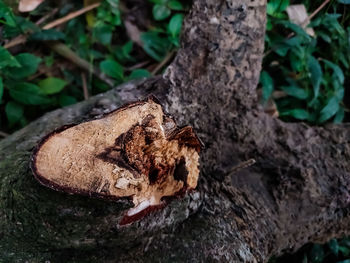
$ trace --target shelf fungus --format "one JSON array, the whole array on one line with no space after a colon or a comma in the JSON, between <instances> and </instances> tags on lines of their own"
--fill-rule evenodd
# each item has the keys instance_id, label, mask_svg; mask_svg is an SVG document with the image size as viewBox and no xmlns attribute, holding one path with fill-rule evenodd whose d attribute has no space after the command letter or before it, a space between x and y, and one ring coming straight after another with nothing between
<instances>
[{"instance_id":1,"label":"shelf fungus","mask_svg":"<svg viewBox=\"0 0 350 263\"><path fill-rule=\"evenodd\" d=\"M127 224L139 219L153 210L163 206L172 198L184 194L187 190L196 188L199 172L199 160L200 142L191 127L177 128L173 119L164 113L160 104L153 97L126 105L97 119L74 125L63 126L44 137L34 152L31 165L35 178L42 184L53 189L72 194L81 194L113 200L121 198L131 198L135 206L127 211L120 224Z\"/></svg>"}]
</instances>

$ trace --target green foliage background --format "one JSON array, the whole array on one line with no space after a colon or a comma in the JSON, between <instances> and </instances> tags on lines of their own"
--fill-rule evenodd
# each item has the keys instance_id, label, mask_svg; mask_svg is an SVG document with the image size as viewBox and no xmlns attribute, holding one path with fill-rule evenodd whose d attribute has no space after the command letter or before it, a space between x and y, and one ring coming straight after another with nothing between
<instances>
[{"instance_id":1,"label":"green foliage background","mask_svg":"<svg viewBox=\"0 0 350 263\"><path fill-rule=\"evenodd\" d=\"M55 29L42 30L35 22L53 10L56 1L46 1L30 14L19 14L14 10L18 3L11 5L0 0L0 133L12 133L46 112L75 103L84 99L82 75L83 70L60 56L52 47L53 43L60 43L65 45L76 55L91 64L91 71L87 73L87 90L90 95L98 94L129 80L151 76L156 67L165 68L168 59L179 46L179 38L184 16L191 6L188 0L143 0L141 20L134 23L139 27L139 41L131 40L126 29L127 11L134 8L128 1L106 0L94 11L87 15L80 16ZM324 0L269 0L267 8L268 18L266 40L266 48L260 82L262 104L266 105L269 100L274 102L280 117L286 121L304 121L314 125L321 125L327 122L338 123L349 120L350 82L350 0L331 0L311 21L309 25L315 32L315 36L311 36L301 27L289 21L286 11L287 7L293 4L304 4L309 14L321 6ZM271 259L271 262L285 262L316 263L327 262L350 263L350 240L345 238L340 240L332 240L323 245L315 244L307 245L295 254ZM83 7L83 1L67 1L56 13L52 19L61 17ZM4 44L21 35L27 35L27 40L24 45L6 49ZM105 78L96 78L93 74L94 69L102 73Z\"/></svg>"},{"instance_id":2,"label":"green foliage background","mask_svg":"<svg viewBox=\"0 0 350 263\"><path fill-rule=\"evenodd\" d=\"M61 29L53 29L43 30L35 22L52 10L55 5L54 1L46 1L30 14L18 14L1 0L0 2L0 131L10 133L24 126L29 122L48 111L75 103L84 99L81 72L83 71L58 55L52 47L56 43L63 44L77 56L91 65L91 71L87 77L87 88L90 95L98 94L129 80L153 75L148 69L153 68L160 64L179 47L179 37L184 16L190 5L186 1L170 0L158 0L146 1L143 5L144 19L148 23L141 26L139 33L140 43L135 43L129 38L125 27L123 9L127 11L134 6L127 7L127 2L122 4L117 0L110 0L102 1L100 5L92 15L83 15L68 21ZM62 17L73 11L83 8L83 1L73 1L60 7L56 17ZM3 45L20 35L26 35L28 39L24 46L17 46L8 50ZM101 72L107 82L95 77L92 72ZM138 63L147 61L146 67L139 67Z\"/></svg>"},{"instance_id":3,"label":"green foliage background","mask_svg":"<svg viewBox=\"0 0 350 263\"><path fill-rule=\"evenodd\" d=\"M350 5L350 1L346 0L331 1L325 8L312 19L308 27L312 28L315 32L315 37L308 35L303 28L290 22L285 11L290 4L304 4L310 14L324 2L307 0L300 1L278 0L270 0L267 9L268 17L266 41L266 49L260 83L262 87L262 98L264 103L279 90L282 98L275 99L280 117L287 121L299 120L306 121L312 124L322 124L329 121L336 123L342 122L350 108L344 102L344 97L350 86L349 78L350 74Z\"/></svg>"}]
</instances>

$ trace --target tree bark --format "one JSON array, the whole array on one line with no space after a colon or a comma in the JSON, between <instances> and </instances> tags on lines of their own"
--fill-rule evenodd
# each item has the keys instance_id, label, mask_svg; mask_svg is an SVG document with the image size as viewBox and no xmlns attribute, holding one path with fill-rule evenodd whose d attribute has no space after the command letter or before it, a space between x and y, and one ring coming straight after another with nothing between
<instances>
[{"instance_id":1,"label":"tree bark","mask_svg":"<svg viewBox=\"0 0 350 263\"><path fill-rule=\"evenodd\" d=\"M256 90L260 72L264 41L265 19L265 0L196 0L190 13L185 22L181 48L176 57L163 76L127 84L73 106L51 112L0 142L0 259L6 262L43 261L150 262L267 262L270 256L297 249L307 242L320 242L349 233L350 173L350 130L348 124L322 127L311 127L305 124L285 123L264 114L258 106ZM201 173L198 188L181 199L175 200L162 210L154 213L133 224L121 227L119 223L125 209L131 205L128 201L109 202L55 192L40 185L34 179L28 166L32 149L43 136L54 129L65 124L85 120L120 106L126 102L141 98L152 93L160 99L168 112L174 116L181 125L189 124L194 127L205 146L201 154ZM235 165L251 157L258 161L255 165L235 173L230 172Z\"/></svg>"}]
</instances>

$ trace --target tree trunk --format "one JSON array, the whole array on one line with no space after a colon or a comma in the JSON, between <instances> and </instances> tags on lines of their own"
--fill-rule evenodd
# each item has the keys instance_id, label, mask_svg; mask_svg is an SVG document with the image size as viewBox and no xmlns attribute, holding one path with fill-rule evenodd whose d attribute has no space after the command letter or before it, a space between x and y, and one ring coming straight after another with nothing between
<instances>
[{"instance_id":1,"label":"tree trunk","mask_svg":"<svg viewBox=\"0 0 350 263\"><path fill-rule=\"evenodd\" d=\"M73 106L51 112L0 142L0 259L5 262L42 262L46 260L53 262L217 262L267 262L270 256L297 249L307 242L320 242L349 233L350 173L350 130L347 124L317 128L302 124L284 123L265 114L259 109L256 94L263 51L265 23L265 0L196 0L190 14L185 22L181 48L176 57L163 76L123 85L109 92ZM201 154L201 173L198 187L183 198L172 201L168 206L130 225L120 227L119 222L126 208L132 205L127 201L109 202L56 192L40 185L35 180L29 168L31 152L40 138L54 129L65 124L85 120L120 106L126 102L141 98L152 93L159 98L169 113L176 117L179 124L189 124L194 127L205 146ZM255 165L235 173L230 172L236 164L251 158L257 161Z\"/></svg>"}]
</instances>

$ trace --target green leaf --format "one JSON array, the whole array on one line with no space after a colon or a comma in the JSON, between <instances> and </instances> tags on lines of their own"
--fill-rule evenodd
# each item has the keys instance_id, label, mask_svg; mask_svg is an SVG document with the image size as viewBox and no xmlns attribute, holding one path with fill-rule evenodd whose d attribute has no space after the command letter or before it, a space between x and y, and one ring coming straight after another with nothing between
<instances>
[{"instance_id":1,"label":"green leaf","mask_svg":"<svg viewBox=\"0 0 350 263\"><path fill-rule=\"evenodd\" d=\"M11 39L17 36L22 33L22 32L21 28L17 27L13 27L6 25L4 25L2 30L2 34L1 35L3 39Z\"/></svg>"},{"instance_id":2,"label":"green leaf","mask_svg":"<svg viewBox=\"0 0 350 263\"><path fill-rule=\"evenodd\" d=\"M122 66L117 62L116 61L111 59L109 59L102 61L100 64L100 68L102 72L109 76L119 80L123 80L124 76L124 70Z\"/></svg>"},{"instance_id":3,"label":"green leaf","mask_svg":"<svg viewBox=\"0 0 350 263\"><path fill-rule=\"evenodd\" d=\"M20 54L15 57L21 66L19 67L9 67L6 71L6 73L10 75L10 77L14 78L15 79L20 79L25 78L35 73L36 72L41 61L41 58L38 57L34 55L27 53L23 53L21 54Z\"/></svg>"},{"instance_id":4,"label":"green leaf","mask_svg":"<svg viewBox=\"0 0 350 263\"><path fill-rule=\"evenodd\" d=\"M3 28L2 35L4 38L9 39L13 38L19 35L20 34L37 31L38 30L38 26L30 21L24 17L19 16L15 16L14 18L15 20L16 26L5 25Z\"/></svg>"},{"instance_id":5,"label":"green leaf","mask_svg":"<svg viewBox=\"0 0 350 263\"><path fill-rule=\"evenodd\" d=\"M158 21L163 20L170 16L171 12L171 11L168 7L164 5L157 4L155 4L152 11L154 19Z\"/></svg>"},{"instance_id":6,"label":"green leaf","mask_svg":"<svg viewBox=\"0 0 350 263\"><path fill-rule=\"evenodd\" d=\"M117 26L121 25L121 15L119 7L119 0L108 0L106 1L102 1L102 3L98 9L97 10L97 16L96 23L105 22L110 25L113 26Z\"/></svg>"},{"instance_id":7,"label":"green leaf","mask_svg":"<svg viewBox=\"0 0 350 263\"><path fill-rule=\"evenodd\" d=\"M321 263L323 261L324 257L324 251L322 246L318 244L314 244L311 250L310 254L310 258L312 263Z\"/></svg>"},{"instance_id":8,"label":"green leaf","mask_svg":"<svg viewBox=\"0 0 350 263\"><path fill-rule=\"evenodd\" d=\"M0 24L1 22L4 23L6 25L13 27L17 26L16 25L16 24L13 13L9 7L2 1L0 1ZM2 17L5 21L1 21Z\"/></svg>"},{"instance_id":9,"label":"green leaf","mask_svg":"<svg viewBox=\"0 0 350 263\"><path fill-rule=\"evenodd\" d=\"M323 26L330 32L333 34L337 34L341 36L345 36L345 30L339 22L338 20L342 15L343 14L331 13L326 13L323 18L322 21Z\"/></svg>"},{"instance_id":10,"label":"green leaf","mask_svg":"<svg viewBox=\"0 0 350 263\"><path fill-rule=\"evenodd\" d=\"M53 94L60 93L58 92L62 91L67 84L68 83L64 80L59 78L51 77L49 77L45 79L38 82L38 85L43 93L48 95Z\"/></svg>"},{"instance_id":11,"label":"green leaf","mask_svg":"<svg viewBox=\"0 0 350 263\"><path fill-rule=\"evenodd\" d=\"M24 111L23 106L13 101L11 101L6 104L5 110L7 118L11 126L12 125L16 123L22 118Z\"/></svg>"},{"instance_id":12,"label":"green leaf","mask_svg":"<svg viewBox=\"0 0 350 263\"><path fill-rule=\"evenodd\" d=\"M350 58L348 62L348 59L344 56L340 56L339 59L342 63L346 69L349 69L350 65L349 64ZM350 33L349 34L350 36Z\"/></svg>"},{"instance_id":13,"label":"green leaf","mask_svg":"<svg viewBox=\"0 0 350 263\"><path fill-rule=\"evenodd\" d=\"M169 50L171 44L167 38L161 38L157 32L146 32L141 34L141 40L143 43L143 47L146 53L154 59L161 62Z\"/></svg>"},{"instance_id":14,"label":"green leaf","mask_svg":"<svg viewBox=\"0 0 350 263\"><path fill-rule=\"evenodd\" d=\"M335 115L338 111L340 107L339 100L338 98L334 96L328 102L326 106L322 109L320 113L319 122L322 123L326 121Z\"/></svg>"},{"instance_id":15,"label":"green leaf","mask_svg":"<svg viewBox=\"0 0 350 263\"><path fill-rule=\"evenodd\" d=\"M340 107L334 118L333 123L338 124L343 122L345 116L345 112L343 107Z\"/></svg>"},{"instance_id":16,"label":"green leaf","mask_svg":"<svg viewBox=\"0 0 350 263\"><path fill-rule=\"evenodd\" d=\"M309 119L310 115L309 114L306 110L302 109L293 109L291 110L285 111L281 111L280 114L280 116L290 116L300 120L305 120Z\"/></svg>"},{"instance_id":17,"label":"green leaf","mask_svg":"<svg viewBox=\"0 0 350 263\"><path fill-rule=\"evenodd\" d=\"M302 263L308 263L308 260L307 255L308 254L304 253Z\"/></svg>"},{"instance_id":18,"label":"green leaf","mask_svg":"<svg viewBox=\"0 0 350 263\"><path fill-rule=\"evenodd\" d=\"M287 28L291 29L293 31L298 35L304 37L305 39L310 41L311 39L311 38L302 27L298 25L286 20L281 20L283 21L278 21L277 24L280 24Z\"/></svg>"},{"instance_id":19,"label":"green leaf","mask_svg":"<svg viewBox=\"0 0 350 263\"><path fill-rule=\"evenodd\" d=\"M115 49L114 55L116 56L117 60L123 63L130 61L134 61L134 59L131 55L131 53L133 49L133 43L132 41L128 41L122 46L117 46Z\"/></svg>"},{"instance_id":20,"label":"green leaf","mask_svg":"<svg viewBox=\"0 0 350 263\"><path fill-rule=\"evenodd\" d=\"M50 99L44 95L38 86L31 83L23 82L19 82L9 89L9 93L12 98L16 101L22 103L26 105L39 105L52 103Z\"/></svg>"},{"instance_id":21,"label":"green leaf","mask_svg":"<svg viewBox=\"0 0 350 263\"><path fill-rule=\"evenodd\" d=\"M137 70L133 70L129 76L128 79L133 79L146 78L151 76L151 74L148 70L142 69L135 69Z\"/></svg>"},{"instance_id":22,"label":"green leaf","mask_svg":"<svg viewBox=\"0 0 350 263\"><path fill-rule=\"evenodd\" d=\"M288 46L283 45L279 45L273 48L274 53L275 52L282 57L285 57L288 52L290 49L290 47Z\"/></svg>"},{"instance_id":23,"label":"green leaf","mask_svg":"<svg viewBox=\"0 0 350 263\"><path fill-rule=\"evenodd\" d=\"M119 5L120 0L107 0L107 2L110 6L110 9L114 16L113 17L112 21L110 21L112 24L116 26L121 25L121 15Z\"/></svg>"},{"instance_id":24,"label":"green leaf","mask_svg":"<svg viewBox=\"0 0 350 263\"><path fill-rule=\"evenodd\" d=\"M304 72L305 70L305 61L297 56L296 56L294 52L291 52L291 53L288 58L293 71L296 72Z\"/></svg>"},{"instance_id":25,"label":"green leaf","mask_svg":"<svg viewBox=\"0 0 350 263\"><path fill-rule=\"evenodd\" d=\"M266 30L267 31L271 31L273 28L273 24L270 17L267 17ZM265 36L265 37L268 41L269 39L269 37L267 33Z\"/></svg>"},{"instance_id":26,"label":"green leaf","mask_svg":"<svg viewBox=\"0 0 350 263\"><path fill-rule=\"evenodd\" d=\"M284 43L289 46L292 47L300 46L302 43L302 39L301 37L297 35L298 36L291 37L293 38L283 40Z\"/></svg>"},{"instance_id":27,"label":"green leaf","mask_svg":"<svg viewBox=\"0 0 350 263\"><path fill-rule=\"evenodd\" d=\"M348 247L344 246L339 246L339 252L340 250L345 257L346 257L350 255L350 249ZM346 263L350 263L350 262L344 262Z\"/></svg>"},{"instance_id":28,"label":"green leaf","mask_svg":"<svg viewBox=\"0 0 350 263\"><path fill-rule=\"evenodd\" d=\"M77 103L77 102L76 98L68 95L63 95L62 93L59 97L59 105L62 107L68 106Z\"/></svg>"},{"instance_id":29,"label":"green leaf","mask_svg":"<svg viewBox=\"0 0 350 263\"><path fill-rule=\"evenodd\" d=\"M182 24L184 17L182 14L175 14L170 20L168 26L168 32L174 37L178 36L180 34L181 30Z\"/></svg>"},{"instance_id":30,"label":"green leaf","mask_svg":"<svg viewBox=\"0 0 350 263\"><path fill-rule=\"evenodd\" d=\"M315 57L311 56L310 56L308 60L308 69L310 73L310 77L314 92L314 98L317 98L319 94L320 85L323 77L323 73L319 62Z\"/></svg>"},{"instance_id":31,"label":"green leaf","mask_svg":"<svg viewBox=\"0 0 350 263\"><path fill-rule=\"evenodd\" d=\"M54 29L47 29L49 30L44 30L36 32L30 35L29 40L34 41L49 41L60 40L65 39L65 34L61 32Z\"/></svg>"},{"instance_id":32,"label":"green leaf","mask_svg":"<svg viewBox=\"0 0 350 263\"><path fill-rule=\"evenodd\" d=\"M264 70L261 74L260 78L260 82L262 86L262 96L263 102L266 102L270 97L274 89L274 84L273 80L269 74L265 71Z\"/></svg>"},{"instance_id":33,"label":"green leaf","mask_svg":"<svg viewBox=\"0 0 350 263\"><path fill-rule=\"evenodd\" d=\"M4 47L0 46L0 69L2 69L9 66L14 67L20 67L20 65L19 63L14 56L11 55Z\"/></svg>"},{"instance_id":34,"label":"green leaf","mask_svg":"<svg viewBox=\"0 0 350 263\"><path fill-rule=\"evenodd\" d=\"M0 104L2 104L2 99L4 92L4 87L2 78L0 75Z\"/></svg>"},{"instance_id":35,"label":"green leaf","mask_svg":"<svg viewBox=\"0 0 350 263\"><path fill-rule=\"evenodd\" d=\"M294 86L282 86L281 89L289 95L299 99L303 100L307 99L309 95L307 90Z\"/></svg>"},{"instance_id":36,"label":"green leaf","mask_svg":"<svg viewBox=\"0 0 350 263\"><path fill-rule=\"evenodd\" d=\"M290 5L290 1L288 0L281 0L280 7L279 5L279 10L277 11L281 12L285 11L288 6Z\"/></svg>"},{"instance_id":37,"label":"green leaf","mask_svg":"<svg viewBox=\"0 0 350 263\"><path fill-rule=\"evenodd\" d=\"M334 95L339 101L340 102L343 100L345 91L344 87L340 87L338 88L334 91Z\"/></svg>"},{"instance_id":38,"label":"green leaf","mask_svg":"<svg viewBox=\"0 0 350 263\"><path fill-rule=\"evenodd\" d=\"M325 33L321 31L320 31L316 33L318 34L317 35L322 38L325 42L330 43L332 42L332 40L330 36L329 37L328 33Z\"/></svg>"},{"instance_id":39,"label":"green leaf","mask_svg":"<svg viewBox=\"0 0 350 263\"><path fill-rule=\"evenodd\" d=\"M344 74L341 68L337 65L333 63L332 62L325 59L322 59L323 62L329 67L333 70L334 74L335 77L339 80L340 84L344 84L344 80L345 80Z\"/></svg>"},{"instance_id":40,"label":"green leaf","mask_svg":"<svg viewBox=\"0 0 350 263\"><path fill-rule=\"evenodd\" d=\"M280 3L279 0L272 0L274 1L269 1L267 4L267 10L266 10L268 15L273 15L277 10Z\"/></svg>"},{"instance_id":41,"label":"green leaf","mask_svg":"<svg viewBox=\"0 0 350 263\"><path fill-rule=\"evenodd\" d=\"M94 36L101 44L106 45L110 45L112 37L113 27L114 26L109 25L102 23L104 24L98 24L98 25L94 27L93 32Z\"/></svg>"},{"instance_id":42,"label":"green leaf","mask_svg":"<svg viewBox=\"0 0 350 263\"><path fill-rule=\"evenodd\" d=\"M333 239L329 241L328 244L328 245L330 249L334 255L338 256L339 248L339 247L338 243L336 239Z\"/></svg>"},{"instance_id":43,"label":"green leaf","mask_svg":"<svg viewBox=\"0 0 350 263\"><path fill-rule=\"evenodd\" d=\"M107 2L110 6L110 8L114 8L118 9L120 0L107 0Z\"/></svg>"},{"instance_id":44,"label":"green leaf","mask_svg":"<svg viewBox=\"0 0 350 263\"><path fill-rule=\"evenodd\" d=\"M289 0L269 0L267 6L267 14L271 15L272 16L276 15L276 13L280 13L284 11L285 11L289 4Z\"/></svg>"},{"instance_id":45,"label":"green leaf","mask_svg":"<svg viewBox=\"0 0 350 263\"><path fill-rule=\"evenodd\" d=\"M184 8L181 2L180 2L176 0L170 0L167 4L168 7L173 10L179 11L184 10Z\"/></svg>"},{"instance_id":46,"label":"green leaf","mask_svg":"<svg viewBox=\"0 0 350 263\"><path fill-rule=\"evenodd\" d=\"M180 43L179 36L175 37L169 37L169 41L176 47L179 47L180 45Z\"/></svg>"},{"instance_id":47,"label":"green leaf","mask_svg":"<svg viewBox=\"0 0 350 263\"><path fill-rule=\"evenodd\" d=\"M133 48L133 42L131 41L126 42L122 47L122 51L123 49L124 54L128 54L128 55L132 52Z\"/></svg>"},{"instance_id":48,"label":"green leaf","mask_svg":"<svg viewBox=\"0 0 350 263\"><path fill-rule=\"evenodd\" d=\"M347 5L350 5L350 0L337 0L339 3ZM350 262L350 261L349 260L349 262Z\"/></svg>"},{"instance_id":49,"label":"green leaf","mask_svg":"<svg viewBox=\"0 0 350 263\"><path fill-rule=\"evenodd\" d=\"M44 58L44 62L47 67L51 67L53 64L55 60L54 59L54 55L52 52L49 56L45 56Z\"/></svg>"},{"instance_id":50,"label":"green leaf","mask_svg":"<svg viewBox=\"0 0 350 263\"><path fill-rule=\"evenodd\" d=\"M95 78L94 80L93 78L93 82L92 84L94 88L98 93L105 92L109 90L110 90L110 86L104 82L103 82L100 80Z\"/></svg>"}]
</instances>

